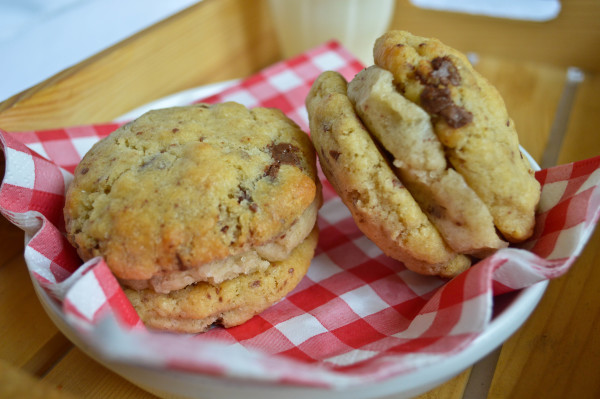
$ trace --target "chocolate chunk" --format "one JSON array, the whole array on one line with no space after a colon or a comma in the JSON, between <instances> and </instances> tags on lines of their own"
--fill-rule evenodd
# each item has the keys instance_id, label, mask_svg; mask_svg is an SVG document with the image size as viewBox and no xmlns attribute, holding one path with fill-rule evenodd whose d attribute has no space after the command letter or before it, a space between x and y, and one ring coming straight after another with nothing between
<instances>
[{"instance_id":1,"label":"chocolate chunk","mask_svg":"<svg viewBox=\"0 0 600 399\"><path fill-rule=\"evenodd\" d=\"M441 88L433 86L427 85L423 90L420 97L422 107L430 114L436 114L440 113L443 109L447 107L453 103L450 94L450 90L447 88Z\"/></svg>"},{"instance_id":2,"label":"chocolate chunk","mask_svg":"<svg viewBox=\"0 0 600 399\"><path fill-rule=\"evenodd\" d=\"M289 143L280 143L278 144L272 144L268 146L269 151L270 150L272 157L277 163L282 164L287 164L295 166L300 166L300 160L297 154L299 150L297 147Z\"/></svg>"},{"instance_id":3,"label":"chocolate chunk","mask_svg":"<svg viewBox=\"0 0 600 399\"><path fill-rule=\"evenodd\" d=\"M329 153L336 162L341 154L340 152L334 150L330 150Z\"/></svg>"},{"instance_id":4,"label":"chocolate chunk","mask_svg":"<svg viewBox=\"0 0 600 399\"><path fill-rule=\"evenodd\" d=\"M276 163L269 165L265 170L264 175L273 179L274 179L277 177L280 166L278 163Z\"/></svg>"},{"instance_id":5,"label":"chocolate chunk","mask_svg":"<svg viewBox=\"0 0 600 399\"><path fill-rule=\"evenodd\" d=\"M453 128L458 128L462 127L466 125L472 121L473 117L472 113L471 113L463 108L454 104L452 104L445 108L440 112L440 116L442 116L448 125Z\"/></svg>"},{"instance_id":6,"label":"chocolate chunk","mask_svg":"<svg viewBox=\"0 0 600 399\"><path fill-rule=\"evenodd\" d=\"M459 128L471 122L473 118L473 114L453 102L450 94L450 90L446 87L437 87L428 85L424 89L420 97L422 107L429 113L435 115L440 116L445 120L447 124L453 128Z\"/></svg>"},{"instance_id":7,"label":"chocolate chunk","mask_svg":"<svg viewBox=\"0 0 600 399\"><path fill-rule=\"evenodd\" d=\"M298 154L299 148L289 143L281 143L277 144L272 144L267 147L271 153L271 157L276 161L265 169L265 175L274 179L277 177L279 169L282 164L286 164L299 167L301 163Z\"/></svg>"},{"instance_id":8,"label":"chocolate chunk","mask_svg":"<svg viewBox=\"0 0 600 399\"><path fill-rule=\"evenodd\" d=\"M447 86L450 84L457 86L461 83L461 78L459 73L456 67L450 59L449 57L436 57L431 63L433 70L430 75L430 80L429 84L438 85L442 85Z\"/></svg>"}]
</instances>

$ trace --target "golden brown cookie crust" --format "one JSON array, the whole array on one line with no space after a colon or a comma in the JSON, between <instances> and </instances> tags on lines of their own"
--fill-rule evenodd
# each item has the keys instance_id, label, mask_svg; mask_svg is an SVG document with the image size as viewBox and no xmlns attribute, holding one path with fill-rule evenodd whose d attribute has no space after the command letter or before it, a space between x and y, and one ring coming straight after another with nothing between
<instances>
[{"instance_id":1,"label":"golden brown cookie crust","mask_svg":"<svg viewBox=\"0 0 600 399\"><path fill-rule=\"evenodd\" d=\"M496 250L508 246L497 235L491 214L483 202L458 173L447 164L443 147L434 132L430 117L422 108L403 97L396 89L390 72L376 66L372 66L357 74L348 86L348 95L357 113L375 139L394 159L393 164L397 169L400 179L438 230L445 241L455 252L483 257Z\"/></svg>"},{"instance_id":2,"label":"golden brown cookie crust","mask_svg":"<svg viewBox=\"0 0 600 399\"><path fill-rule=\"evenodd\" d=\"M509 117L504 103L499 93L488 81L475 71L464 55L434 39L419 37L403 31L392 31L385 34L376 41L374 49L375 64L389 71L394 75L394 82L405 97L425 109L433 118L435 132L446 149L449 161L489 208L496 226L507 240L514 242L522 241L530 236L533 230L535 209L539 200L540 187L527 160L521 154L514 123Z\"/></svg>"},{"instance_id":3,"label":"golden brown cookie crust","mask_svg":"<svg viewBox=\"0 0 600 399\"><path fill-rule=\"evenodd\" d=\"M126 294L146 326L157 329L189 333L205 332L212 324L219 324L228 327L239 325L261 312L286 295L296 286L307 272L318 241L318 230L316 226L306 239L294 249L287 259L273 263L265 270L239 276L216 285L205 283L199 283L168 294L160 294L150 290L137 291L130 289L125 289Z\"/></svg>"},{"instance_id":4,"label":"golden brown cookie crust","mask_svg":"<svg viewBox=\"0 0 600 399\"><path fill-rule=\"evenodd\" d=\"M274 241L289 229L318 195L314 150L308 136L279 110L260 108L249 110L240 104L226 103L209 106L205 104L152 111L123 126L93 147L76 168L74 181L68 189L65 210L65 218L68 237L84 260L102 255L117 278L139 280L148 279L158 274L181 270L218 259L223 259Z\"/></svg>"},{"instance_id":5,"label":"golden brown cookie crust","mask_svg":"<svg viewBox=\"0 0 600 399\"><path fill-rule=\"evenodd\" d=\"M452 276L467 268L471 262L465 256L457 254L449 248L410 194L395 175L389 165L358 118L347 96L347 81L337 72L324 72L313 85L306 100L309 117L311 135L324 173L351 212L359 228L388 255L405 263L408 268L424 274Z\"/></svg>"}]
</instances>

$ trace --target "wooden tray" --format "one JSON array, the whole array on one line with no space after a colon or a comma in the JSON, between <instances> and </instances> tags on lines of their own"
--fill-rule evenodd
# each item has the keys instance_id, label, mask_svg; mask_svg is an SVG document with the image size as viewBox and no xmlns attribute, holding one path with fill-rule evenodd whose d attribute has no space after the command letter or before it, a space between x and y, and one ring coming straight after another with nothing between
<instances>
[{"instance_id":1,"label":"wooden tray","mask_svg":"<svg viewBox=\"0 0 600 399\"><path fill-rule=\"evenodd\" d=\"M247 76L280 59L266 1L206 0L5 101L0 104L0 127L10 132L108 121L154 99L191 87ZM464 51L476 50L480 53L477 69L499 89L516 124L522 145L539 163L545 154L554 151L557 163L571 162L600 154L600 102L596 99L600 88L599 63L600 5L574 0L563 4L563 12L556 21L537 25L417 10L406 1L398 1L392 28L406 29L422 35L435 36ZM543 300L527 323L494 355L421 398L501 398L558 397L592 398L600 395L600 339L596 329L600 319L600 235L597 231L567 276L551 282ZM49 320L35 296L23 258L23 233L4 219L0 220L0 396L13 392L28 397L93 397L153 397L90 359L68 341ZM580 85L567 81L567 66L573 64L590 68ZM476 28L483 28L480 35L471 34Z\"/></svg>"}]
</instances>

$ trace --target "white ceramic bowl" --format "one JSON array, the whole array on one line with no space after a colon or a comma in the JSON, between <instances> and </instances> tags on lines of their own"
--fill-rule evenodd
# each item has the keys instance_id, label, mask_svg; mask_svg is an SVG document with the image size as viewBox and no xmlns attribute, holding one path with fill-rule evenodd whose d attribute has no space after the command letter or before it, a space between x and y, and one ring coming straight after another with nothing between
<instances>
[{"instance_id":1,"label":"white ceramic bowl","mask_svg":"<svg viewBox=\"0 0 600 399\"><path fill-rule=\"evenodd\" d=\"M247 399L277 399L284 397L290 399L352 399L375 398L394 394L394 399L409 398L428 391L457 375L497 348L519 328L534 310L546 289L548 282L544 281L522 290L496 298L495 309L501 308L481 335L463 350L428 367L377 383L341 390L295 387L284 385L267 384L201 375L177 371L172 371L108 361L104 359L92 348L86 345L71 326L66 321L60 309L48 296L35 279L32 279L36 294L48 315L65 336L92 358L136 385L163 398L183 398L216 399L236 397L243 397Z\"/></svg>"},{"instance_id":2,"label":"white ceramic bowl","mask_svg":"<svg viewBox=\"0 0 600 399\"><path fill-rule=\"evenodd\" d=\"M274 384L197 374L180 371L173 371L106 360L93 348L85 344L72 326L68 324L60 308L50 298L34 278L32 279L35 290L43 307L51 319L66 337L92 358L136 385L163 398L186 398L219 399L233 397L243 397L247 399L267 399L271 398L306 399L353 399L374 398L392 395L396 399L413 397L430 390L457 375L484 357L498 347L520 327L534 310L546 289L548 282L544 281L525 289L495 298L494 307L496 313L487 328L463 350L429 366L382 382L344 389L335 390ZM133 119L150 109L187 104L196 99L210 96L236 82L230 81L188 90L145 105L117 119L123 121ZM522 149L533 167L538 171L540 166Z\"/></svg>"}]
</instances>

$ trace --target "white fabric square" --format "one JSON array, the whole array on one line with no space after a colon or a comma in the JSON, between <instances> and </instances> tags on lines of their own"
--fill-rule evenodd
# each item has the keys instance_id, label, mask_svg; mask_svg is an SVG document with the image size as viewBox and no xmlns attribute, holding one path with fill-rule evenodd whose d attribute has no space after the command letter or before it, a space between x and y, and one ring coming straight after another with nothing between
<instances>
[{"instance_id":1,"label":"white fabric square","mask_svg":"<svg viewBox=\"0 0 600 399\"><path fill-rule=\"evenodd\" d=\"M585 182L578 190L576 194L578 194L585 191L590 188L595 186L599 184L600 178L600 169L596 169L595 171L591 173L591 174Z\"/></svg>"},{"instance_id":2,"label":"white fabric square","mask_svg":"<svg viewBox=\"0 0 600 399\"><path fill-rule=\"evenodd\" d=\"M80 137L78 138L74 138L71 140L77 152L81 158L88 152L95 143L99 141L99 137Z\"/></svg>"},{"instance_id":3,"label":"white fabric square","mask_svg":"<svg viewBox=\"0 0 600 399\"><path fill-rule=\"evenodd\" d=\"M372 288L366 285L345 293L340 296L341 299L345 301L354 312L361 317L365 317L378 312L389 307L389 305L378 296Z\"/></svg>"},{"instance_id":4,"label":"white fabric square","mask_svg":"<svg viewBox=\"0 0 600 399\"><path fill-rule=\"evenodd\" d=\"M282 92L290 90L303 84L303 80L298 77L295 73L290 70L284 70L284 71L275 75L268 77L269 83L273 85L277 89Z\"/></svg>"},{"instance_id":5,"label":"white fabric square","mask_svg":"<svg viewBox=\"0 0 600 399\"><path fill-rule=\"evenodd\" d=\"M373 243L370 239L363 235L353 241L354 244L364 252L367 256L371 258L375 258L383 254L383 251Z\"/></svg>"},{"instance_id":6,"label":"white fabric square","mask_svg":"<svg viewBox=\"0 0 600 399\"><path fill-rule=\"evenodd\" d=\"M231 93L223 97L223 101L231 101L239 103L247 107L254 107L258 105L258 101L252 94L244 90L240 90L233 93Z\"/></svg>"},{"instance_id":7,"label":"white fabric square","mask_svg":"<svg viewBox=\"0 0 600 399\"><path fill-rule=\"evenodd\" d=\"M578 256L587 241L582 239L585 223L580 223L568 229L561 230L552 253L547 256L548 260L560 259L572 255Z\"/></svg>"},{"instance_id":8,"label":"white fabric square","mask_svg":"<svg viewBox=\"0 0 600 399\"><path fill-rule=\"evenodd\" d=\"M365 360L369 359L378 354L378 352L372 351L360 350L356 349L346 353L336 356L325 359L326 362L332 363L338 366L345 366L354 364L359 362Z\"/></svg>"},{"instance_id":9,"label":"white fabric square","mask_svg":"<svg viewBox=\"0 0 600 399\"><path fill-rule=\"evenodd\" d=\"M319 215L332 225L344 219L352 217L350 212L339 197L334 197L334 198L326 202L322 207L319 213Z\"/></svg>"},{"instance_id":10,"label":"white fabric square","mask_svg":"<svg viewBox=\"0 0 600 399\"><path fill-rule=\"evenodd\" d=\"M26 188L33 189L35 185L35 166L34 161L31 155L13 149L7 146L5 149L5 157L11 161L7 163L7 169L6 169L3 181L4 183Z\"/></svg>"},{"instance_id":11,"label":"white fabric square","mask_svg":"<svg viewBox=\"0 0 600 399\"><path fill-rule=\"evenodd\" d=\"M77 306L77 310L89 320L93 320L95 314L106 301L107 299L93 272L88 272L74 285L68 293L67 297L71 302Z\"/></svg>"},{"instance_id":12,"label":"white fabric square","mask_svg":"<svg viewBox=\"0 0 600 399\"><path fill-rule=\"evenodd\" d=\"M553 208L559 201L562 197L568 184L568 181L557 181L559 182L549 183L545 184L543 188L542 193L538 207L538 212L541 213L545 212Z\"/></svg>"},{"instance_id":13,"label":"white fabric square","mask_svg":"<svg viewBox=\"0 0 600 399\"><path fill-rule=\"evenodd\" d=\"M27 264L31 272L37 273L40 276L53 283L56 283L55 277L50 270L51 262L52 261L30 246L25 247L24 257Z\"/></svg>"},{"instance_id":14,"label":"white fabric square","mask_svg":"<svg viewBox=\"0 0 600 399\"><path fill-rule=\"evenodd\" d=\"M346 64L345 60L337 54L333 52L327 52L313 58L313 62L318 68L324 71L327 70L333 70L345 66Z\"/></svg>"},{"instance_id":15,"label":"white fabric square","mask_svg":"<svg viewBox=\"0 0 600 399\"><path fill-rule=\"evenodd\" d=\"M399 273L399 275L402 279L409 287L414 293L420 296L425 295L435 290L445 284L445 281L439 278L428 276L423 275L413 272L409 270L405 270Z\"/></svg>"},{"instance_id":16,"label":"white fabric square","mask_svg":"<svg viewBox=\"0 0 600 399\"><path fill-rule=\"evenodd\" d=\"M278 324L275 327L290 340L293 344L297 346L309 339L321 333L327 332L327 330L316 318L309 314L305 313Z\"/></svg>"},{"instance_id":17,"label":"white fabric square","mask_svg":"<svg viewBox=\"0 0 600 399\"><path fill-rule=\"evenodd\" d=\"M405 339L412 339L416 338L421 337L424 332L429 329L435 319L437 312L431 312L416 316L413 320L409 326L405 331L395 334L394 333L394 337Z\"/></svg>"},{"instance_id":18,"label":"white fabric square","mask_svg":"<svg viewBox=\"0 0 600 399\"><path fill-rule=\"evenodd\" d=\"M49 159L49 157L44 148L41 142L36 142L34 143L30 143L26 144L27 147L47 159Z\"/></svg>"},{"instance_id":19,"label":"white fabric square","mask_svg":"<svg viewBox=\"0 0 600 399\"><path fill-rule=\"evenodd\" d=\"M309 126L309 119L307 110L305 106L296 109L295 112L297 113L299 120L299 125L302 126Z\"/></svg>"},{"instance_id":20,"label":"white fabric square","mask_svg":"<svg viewBox=\"0 0 600 399\"><path fill-rule=\"evenodd\" d=\"M72 174L64 169L60 167L60 171L62 175L64 183L64 193L66 196L66 192L68 188L68 187L73 180L74 178L73 174Z\"/></svg>"},{"instance_id":21,"label":"white fabric square","mask_svg":"<svg viewBox=\"0 0 600 399\"><path fill-rule=\"evenodd\" d=\"M323 253L313 258L312 263L306 274L306 276L315 282L319 282L328 278L343 271L339 266L328 257L326 253Z\"/></svg>"},{"instance_id":22,"label":"white fabric square","mask_svg":"<svg viewBox=\"0 0 600 399\"><path fill-rule=\"evenodd\" d=\"M517 249L509 248L502 250L509 259L494 271L493 279L503 285L515 289L525 286L529 286L546 278L535 268L531 268L530 265L537 263L536 256L532 253Z\"/></svg>"},{"instance_id":23,"label":"white fabric square","mask_svg":"<svg viewBox=\"0 0 600 399\"><path fill-rule=\"evenodd\" d=\"M493 302L486 297L491 296L491 292L488 292L465 301L461 305L461 315L459 321L454 326L449 334L450 335L456 335L480 332L488 317L481 317L482 313L481 308L487 306L486 313L490 314L492 310L491 306Z\"/></svg>"}]
</instances>

